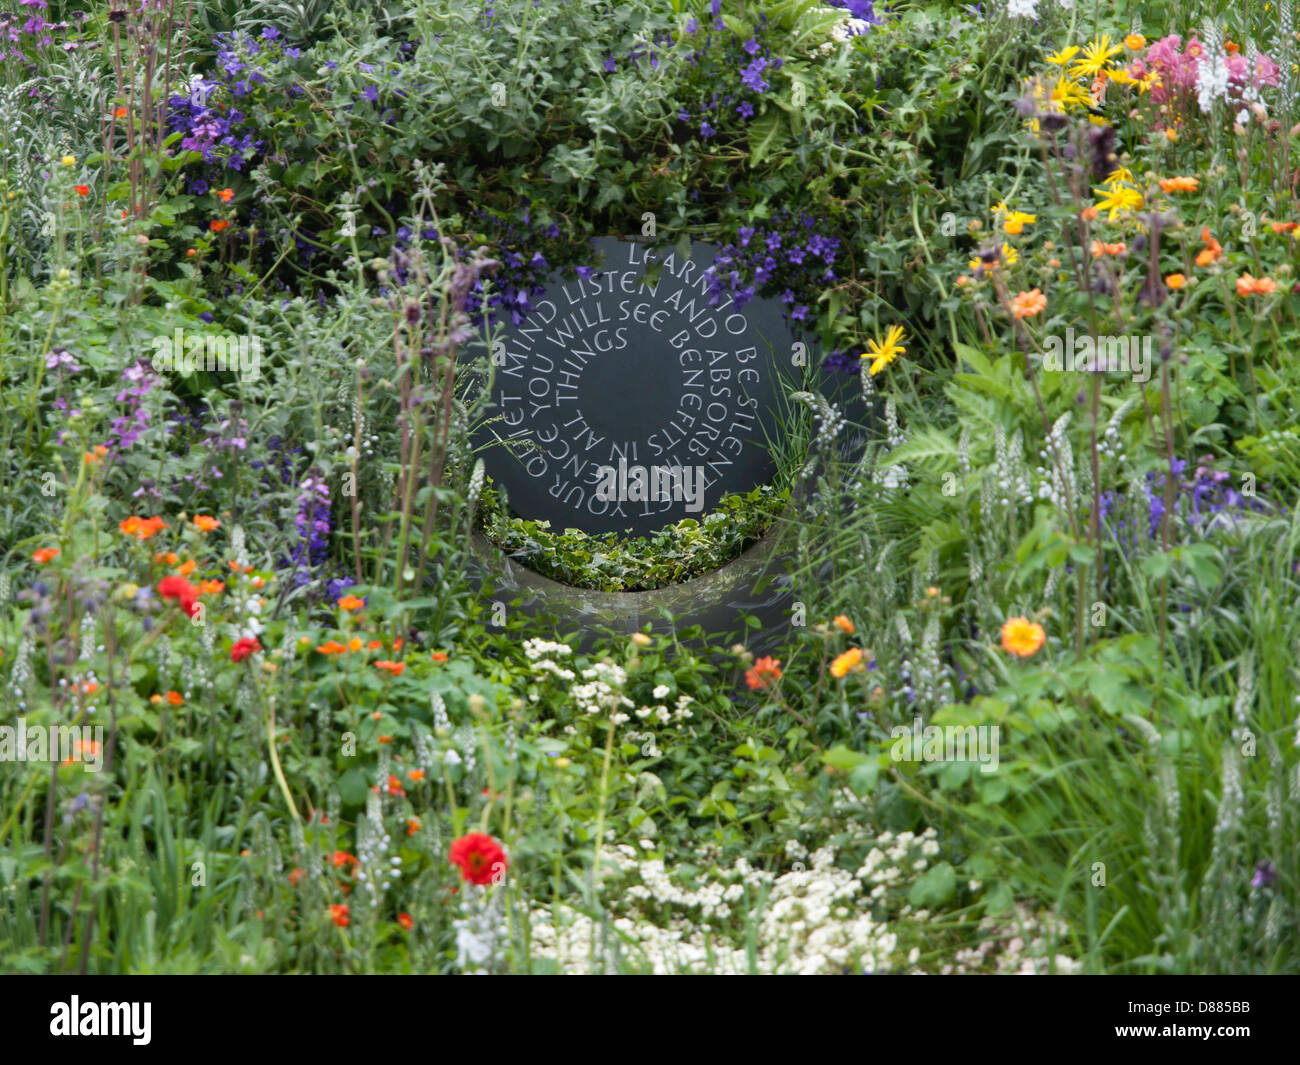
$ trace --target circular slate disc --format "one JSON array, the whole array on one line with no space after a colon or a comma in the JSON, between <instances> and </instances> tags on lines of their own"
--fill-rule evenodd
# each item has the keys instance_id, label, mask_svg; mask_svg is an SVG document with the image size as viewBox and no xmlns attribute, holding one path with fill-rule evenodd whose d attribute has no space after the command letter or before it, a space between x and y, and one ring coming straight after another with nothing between
<instances>
[{"instance_id":1,"label":"circular slate disc","mask_svg":"<svg viewBox=\"0 0 1300 1065\"><path fill-rule=\"evenodd\" d=\"M658 257L642 243L607 236L593 242L603 261L589 277L567 280L555 274L523 323L506 327L494 344L491 422L483 439L495 441L483 452L487 471L506 490L512 511L528 519L550 521L552 529L647 534L688 517L701 518L727 494L748 491L771 480L775 470L765 441L777 438L781 398L797 373L792 356L795 343L779 301L754 299L738 309L728 296L710 308L704 271L715 260L715 246L693 243L689 260L661 250ZM658 276L648 281L645 272L657 264Z\"/></svg>"}]
</instances>

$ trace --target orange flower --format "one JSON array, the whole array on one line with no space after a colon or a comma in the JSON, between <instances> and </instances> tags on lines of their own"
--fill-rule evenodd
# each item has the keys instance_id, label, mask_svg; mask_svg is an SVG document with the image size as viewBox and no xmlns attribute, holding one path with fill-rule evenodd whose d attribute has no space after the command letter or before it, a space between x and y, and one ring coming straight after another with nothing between
<instances>
[{"instance_id":1,"label":"orange flower","mask_svg":"<svg viewBox=\"0 0 1300 1065\"><path fill-rule=\"evenodd\" d=\"M230 224L228 220L214 220L210 222L210 230L213 232L220 232L227 228Z\"/></svg>"},{"instance_id":2,"label":"orange flower","mask_svg":"<svg viewBox=\"0 0 1300 1065\"><path fill-rule=\"evenodd\" d=\"M359 864L358 859L346 852L340 851L334 851L331 858L333 866L337 868L349 864L355 866Z\"/></svg>"},{"instance_id":3,"label":"orange flower","mask_svg":"<svg viewBox=\"0 0 1300 1065\"><path fill-rule=\"evenodd\" d=\"M193 523L201 532L209 532L215 530L220 526L220 522L213 517L205 515L198 515L193 518Z\"/></svg>"},{"instance_id":4,"label":"orange flower","mask_svg":"<svg viewBox=\"0 0 1300 1065\"><path fill-rule=\"evenodd\" d=\"M59 554L59 549L55 548L42 548L34 552L32 556L33 560L39 564L45 564L51 560Z\"/></svg>"},{"instance_id":5,"label":"orange flower","mask_svg":"<svg viewBox=\"0 0 1300 1065\"><path fill-rule=\"evenodd\" d=\"M166 693L166 700L171 706L181 706L184 701L182 695L178 692L173 690Z\"/></svg>"},{"instance_id":6,"label":"orange flower","mask_svg":"<svg viewBox=\"0 0 1300 1065\"><path fill-rule=\"evenodd\" d=\"M182 576L188 576L196 568L196 564L193 559L189 559L177 568L177 573Z\"/></svg>"},{"instance_id":7,"label":"orange flower","mask_svg":"<svg viewBox=\"0 0 1300 1065\"><path fill-rule=\"evenodd\" d=\"M432 661L439 663L447 662L447 653L439 651L434 651L431 655Z\"/></svg>"},{"instance_id":8,"label":"orange flower","mask_svg":"<svg viewBox=\"0 0 1300 1065\"><path fill-rule=\"evenodd\" d=\"M142 541L150 538L167 525L157 516L147 519L131 516L119 523L120 530L125 534L135 536Z\"/></svg>"},{"instance_id":9,"label":"orange flower","mask_svg":"<svg viewBox=\"0 0 1300 1065\"><path fill-rule=\"evenodd\" d=\"M265 582L263 577L259 575L252 577L250 583L254 589L261 589Z\"/></svg>"},{"instance_id":10,"label":"orange flower","mask_svg":"<svg viewBox=\"0 0 1300 1065\"><path fill-rule=\"evenodd\" d=\"M1208 225L1201 230L1200 238L1206 247L1196 256L1196 265L1204 267L1209 265L1219 258L1223 252L1221 244L1211 236Z\"/></svg>"},{"instance_id":11,"label":"orange flower","mask_svg":"<svg viewBox=\"0 0 1300 1065\"><path fill-rule=\"evenodd\" d=\"M92 681L81 684L81 690L83 694L94 694L99 690L99 686L97 682Z\"/></svg>"},{"instance_id":12,"label":"orange flower","mask_svg":"<svg viewBox=\"0 0 1300 1065\"><path fill-rule=\"evenodd\" d=\"M1141 50L1146 44L1146 39L1141 33L1131 33L1125 36L1124 41L1125 46L1130 50L1135 52Z\"/></svg>"},{"instance_id":13,"label":"orange flower","mask_svg":"<svg viewBox=\"0 0 1300 1065\"><path fill-rule=\"evenodd\" d=\"M392 736L388 735L380 735L378 738L378 742L382 744L388 744L392 742Z\"/></svg>"},{"instance_id":14,"label":"orange flower","mask_svg":"<svg viewBox=\"0 0 1300 1065\"><path fill-rule=\"evenodd\" d=\"M852 621L844 615L840 615L833 619L833 623L842 630L845 634L853 634L855 631L855 627Z\"/></svg>"},{"instance_id":15,"label":"orange flower","mask_svg":"<svg viewBox=\"0 0 1300 1065\"><path fill-rule=\"evenodd\" d=\"M830 667L831 674L837 678L843 678L849 671L859 671L862 667L861 662L863 655L861 648L851 648L835 658Z\"/></svg>"},{"instance_id":16,"label":"orange flower","mask_svg":"<svg viewBox=\"0 0 1300 1065\"><path fill-rule=\"evenodd\" d=\"M79 760L86 761L85 755L89 754L91 760L97 760L102 746L95 741L79 740L74 745L72 755L60 763L63 766L68 766Z\"/></svg>"},{"instance_id":17,"label":"orange flower","mask_svg":"<svg viewBox=\"0 0 1300 1065\"><path fill-rule=\"evenodd\" d=\"M406 667L406 662L397 662L386 660L382 660L374 663L376 667L389 672L395 676L400 676Z\"/></svg>"},{"instance_id":18,"label":"orange flower","mask_svg":"<svg viewBox=\"0 0 1300 1065\"><path fill-rule=\"evenodd\" d=\"M749 688L752 691L767 687L770 682L780 680L783 674L779 666L781 660L766 656L755 661L753 667L746 671L745 678Z\"/></svg>"},{"instance_id":19,"label":"orange flower","mask_svg":"<svg viewBox=\"0 0 1300 1065\"><path fill-rule=\"evenodd\" d=\"M1193 193L1199 190L1199 180L1194 177L1179 176L1159 180L1161 190L1167 193Z\"/></svg>"},{"instance_id":20,"label":"orange flower","mask_svg":"<svg viewBox=\"0 0 1300 1065\"><path fill-rule=\"evenodd\" d=\"M361 609L365 605L364 600L352 595L348 595L338 599L338 606L346 611L353 611Z\"/></svg>"},{"instance_id":21,"label":"orange flower","mask_svg":"<svg viewBox=\"0 0 1300 1065\"><path fill-rule=\"evenodd\" d=\"M331 918L336 925L341 928L347 928L350 922L350 911L348 905L344 904L330 904Z\"/></svg>"},{"instance_id":22,"label":"orange flower","mask_svg":"<svg viewBox=\"0 0 1300 1065\"><path fill-rule=\"evenodd\" d=\"M407 821L407 835L410 836L419 831L421 823L418 817L410 817Z\"/></svg>"},{"instance_id":23,"label":"orange flower","mask_svg":"<svg viewBox=\"0 0 1300 1065\"><path fill-rule=\"evenodd\" d=\"M121 118L126 117L127 113L127 109L123 106L119 106L114 112L114 118Z\"/></svg>"},{"instance_id":24,"label":"orange flower","mask_svg":"<svg viewBox=\"0 0 1300 1065\"><path fill-rule=\"evenodd\" d=\"M1254 294L1270 295L1277 290L1277 283L1268 277L1255 278L1247 272L1236 280L1236 289L1238 294L1244 297Z\"/></svg>"},{"instance_id":25,"label":"orange flower","mask_svg":"<svg viewBox=\"0 0 1300 1065\"><path fill-rule=\"evenodd\" d=\"M306 872L300 867L295 867L288 875L288 879L292 887L297 887Z\"/></svg>"},{"instance_id":26,"label":"orange flower","mask_svg":"<svg viewBox=\"0 0 1300 1065\"><path fill-rule=\"evenodd\" d=\"M355 637L349 641L348 647L350 651L355 652L362 650L363 642L359 637Z\"/></svg>"},{"instance_id":27,"label":"orange flower","mask_svg":"<svg viewBox=\"0 0 1300 1065\"><path fill-rule=\"evenodd\" d=\"M90 188L82 183L74 187L75 192L80 196L86 196L90 193Z\"/></svg>"},{"instance_id":28,"label":"orange flower","mask_svg":"<svg viewBox=\"0 0 1300 1065\"><path fill-rule=\"evenodd\" d=\"M1098 215L1099 209L1095 206L1089 206L1081 211L1081 218L1086 221L1094 221Z\"/></svg>"},{"instance_id":29,"label":"orange flower","mask_svg":"<svg viewBox=\"0 0 1300 1065\"><path fill-rule=\"evenodd\" d=\"M1047 299L1037 287L1027 292L1018 293L1011 301L1011 308L1013 316L1018 319L1035 316L1043 311L1047 305Z\"/></svg>"},{"instance_id":30,"label":"orange flower","mask_svg":"<svg viewBox=\"0 0 1300 1065\"><path fill-rule=\"evenodd\" d=\"M394 640L393 647L394 651L400 651L405 641L400 637L399 637Z\"/></svg>"},{"instance_id":31,"label":"orange flower","mask_svg":"<svg viewBox=\"0 0 1300 1065\"><path fill-rule=\"evenodd\" d=\"M1045 633L1042 626L1023 617L1014 617L1007 620L1001 630L1001 646L1010 653L1020 657L1030 657L1042 647L1045 641Z\"/></svg>"},{"instance_id":32,"label":"orange flower","mask_svg":"<svg viewBox=\"0 0 1300 1065\"><path fill-rule=\"evenodd\" d=\"M232 201L234 194L232 188L227 188L219 190L214 190L214 194L224 203L229 203Z\"/></svg>"},{"instance_id":33,"label":"orange flower","mask_svg":"<svg viewBox=\"0 0 1300 1065\"><path fill-rule=\"evenodd\" d=\"M1181 273L1171 273L1165 277L1165 284L1172 290L1178 290L1184 288L1188 280L1185 275Z\"/></svg>"},{"instance_id":34,"label":"orange flower","mask_svg":"<svg viewBox=\"0 0 1300 1065\"><path fill-rule=\"evenodd\" d=\"M382 645L382 641L378 640L372 640L368 645L368 650L374 650L379 649Z\"/></svg>"},{"instance_id":35,"label":"orange flower","mask_svg":"<svg viewBox=\"0 0 1300 1065\"><path fill-rule=\"evenodd\" d=\"M422 769L413 769L408 772L408 778L413 782L421 782L425 777L425 771Z\"/></svg>"},{"instance_id":36,"label":"orange flower","mask_svg":"<svg viewBox=\"0 0 1300 1065\"><path fill-rule=\"evenodd\" d=\"M403 912L398 914L397 921L406 932L411 930L413 926L413 920L409 913Z\"/></svg>"},{"instance_id":37,"label":"orange flower","mask_svg":"<svg viewBox=\"0 0 1300 1065\"><path fill-rule=\"evenodd\" d=\"M1091 252L1094 257L1100 257L1104 255L1118 256L1123 254L1126 250L1126 244L1122 242L1116 243L1104 243L1100 241L1094 240L1091 246Z\"/></svg>"},{"instance_id":38,"label":"orange flower","mask_svg":"<svg viewBox=\"0 0 1300 1065\"><path fill-rule=\"evenodd\" d=\"M404 797L406 793L401 786L400 779L394 774L389 774L387 782L387 792L391 795Z\"/></svg>"},{"instance_id":39,"label":"orange flower","mask_svg":"<svg viewBox=\"0 0 1300 1065\"><path fill-rule=\"evenodd\" d=\"M215 594L219 594L224 591L225 587L224 583L218 580L202 580L199 585L199 595Z\"/></svg>"},{"instance_id":40,"label":"orange flower","mask_svg":"<svg viewBox=\"0 0 1300 1065\"><path fill-rule=\"evenodd\" d=\"M1294 231L1300 223L1292 221L1286 222L1271 222L1270 225L1275 234L1286 233L1290 233Z\"/></svg>"},{"instance_id":41,"label":"orange flower","mask_svg":"<svg viewBox=\"0 0 1300 1065\"><path fill-rule=\"evenodd\" d=\"M347 650L345 646L332 639L326 643L316 647L317 652L328 655L341 653Z\"/></svg>"}]
</instances>

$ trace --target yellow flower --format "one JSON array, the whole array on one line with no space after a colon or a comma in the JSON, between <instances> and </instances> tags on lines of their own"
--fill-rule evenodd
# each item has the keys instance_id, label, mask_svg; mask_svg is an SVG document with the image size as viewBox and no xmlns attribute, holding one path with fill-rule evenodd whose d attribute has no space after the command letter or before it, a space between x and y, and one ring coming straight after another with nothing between
<instances>
[{"instance_id":1,"label":"yellow flower","mask_svg":"<svg viewBox=\"0 0 1300 1065\"><path fill-rule=\"evenodd\" d=\"M1079 46L1070 46L1059 51L1053 55L1047 57L1046 62L1060 66L1064 66L1070 62L1079 51Z\"/></svg>"},{"instance_id":2,"label":"yellow flower","mask_svg":"<svg viewBox=\"0 0 1300 1065\"><path fill-rule=\"evenodd\" d=\"M1072 108L1086 109L1094 105L1089 93L1084 87L1065 78L1061 78L1055 84L1052 89L1050 98L1053 103L1059 105L1062 112L1068 112Z\"/></svg>"},{"instance_id":3,"label":"yellow flower","mask_svg":"<svg viewBox=\"0 0 1300 1065\"><path fill-rule=\"evenodd\" d=\"M861 669L862 650L858 648L851 648L835 658L830 667L831 674L838 679L842 678L850 671Z\"/></svg>"},{"instance_id":4,"label":"yellow flower","mask_svg":"<svg viewBox=\"0 0 1300 1065\"><path fill-rule=\"evenodd\" d=\"M1111 58L1123 51L1123 44L1112 44L1108 34L1102 34L1084 47L1082 58L1069 69L1070 76L1077 79L1086 78L1091 79L1096 77L1109 62Z\"/></svg>"},{"instance_id":5,"label":"yellow flower","mask_svg":"<svg viewBox=\"0 0 1300 1065\"><path fill-rule=\"evenodd\" d=\"M74 155L66 154L60 160L63 166L70 167L76 164L76 159Z\"/></svg>"},{"instance_id":6,"label":"yellow flower","mask_svg":"<svg viewBox=\"0 0 1300 1065\"><path fill-rule=\"evenodd\" d=\"M1015 617L1007 620L1001 631L1001 644L1006 651L1019 657L1030 657L1042 647L1045 641L1045 633L1042 626L1023 617Z\"/></svg>"},{"instance_id":7,"label":"yellow flower","mask_svg":"<svg viewBox=\"0 0 1300 1065\"><path fill-rule=\"evenodd\" d=\"M1136 185L1132 172L1124 166L1120 166L1109 173L1103 184L1107 186L1123 183L1132 185Z\"/></svg>"},{"instance_id":8,"label":"yellow flower","mask_svg":"<svg viewBox=\"0 0 1300 1065\"><path fill-rule=\"evenodd\" d=\"M885 368L907 350L899 343L906 337L902 326L895 325L890 327L882 341L870 340L867 344L868 351L862 354L862 358L872 358L869 374L873 376Z\"/></svg>"},{"instance_id":9,"label":"yellow flower","mask_svg":"<svg viewBox=\"0 0 1300 1065\"><path fill-rule=\"evenodd\" d=\"M1094 189L1102 198L1097 204L1098 209L1108 211L1108 221L1114 221L1117 215L1123 211L1139 208L1143 205L1143 197L1137 190L1117 185L1109 189Z\"/></svg>"},{"instance_id":10,"label":"yellow flower","mask_svg":"<svg viewBox=\"0 0 1300 1065\"><path fill-rule=\"evenodd\" d=\"M1035 224L1037 215L1016 211L1009 211L1003 221L1003 228L1008 235L1019 235L1026 224Z\"/></svg>"}]
</instances>

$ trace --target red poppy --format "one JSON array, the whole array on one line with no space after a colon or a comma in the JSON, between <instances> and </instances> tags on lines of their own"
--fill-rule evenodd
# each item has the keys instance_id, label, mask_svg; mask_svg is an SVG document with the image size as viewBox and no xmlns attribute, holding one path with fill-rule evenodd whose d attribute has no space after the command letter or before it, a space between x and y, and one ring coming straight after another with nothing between
<instances>
[{"instance_id":1,"label":"red poppy","mask_svg":"<svg viewBox=\"0 0 1300 1065\"><path fill-rule=\"evenodd\" d=\"M263 650L259 640L254 637L244 637L234 643L230 655L232 662L240 662L256 651Z\"/></svg>"},{"instance_id":2,"label":"red poppy","mask_svg":"<svg viewBox=\"0 0 1300 1065\"><path fill-rule=\"evenodd\" d=\"M480 833L472 833L453 841L449 853L449 861L461 868L463 880L482 885L489 884L503 876L509 864L504 850L493 837Z\"/></svg>"}]
</instances>

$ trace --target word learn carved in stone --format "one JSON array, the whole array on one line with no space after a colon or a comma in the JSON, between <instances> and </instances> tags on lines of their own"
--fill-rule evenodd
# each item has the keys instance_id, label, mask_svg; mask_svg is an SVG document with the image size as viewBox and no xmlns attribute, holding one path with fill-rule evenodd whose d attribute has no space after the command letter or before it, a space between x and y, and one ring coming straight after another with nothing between
<instances>
[{"instance_id":1,"label":"word learn carved in stone","mask_svg":"<svg viewBox=\"0 0 1300 1065\"><path fill-rule=\"evenodd\" d=\"M774 470L766 442L778 432L777 403L794 344L779 302L754 300L740 308L726 295L710 307L706 271L716 251L712 246L693 244L691 259L665 253L656 279L645 280L655 254L636 242L603 237L593 243L605 258L599 271L570 281L554 277L526 319L495 341L495 443L485 456L488 473L505 488L513 511L528 519L550 521L553 529L576 528L591 533L623 531L641 535L713 509L726 494L748 491L772 478Z\"/></svg>"}]
</instances>

